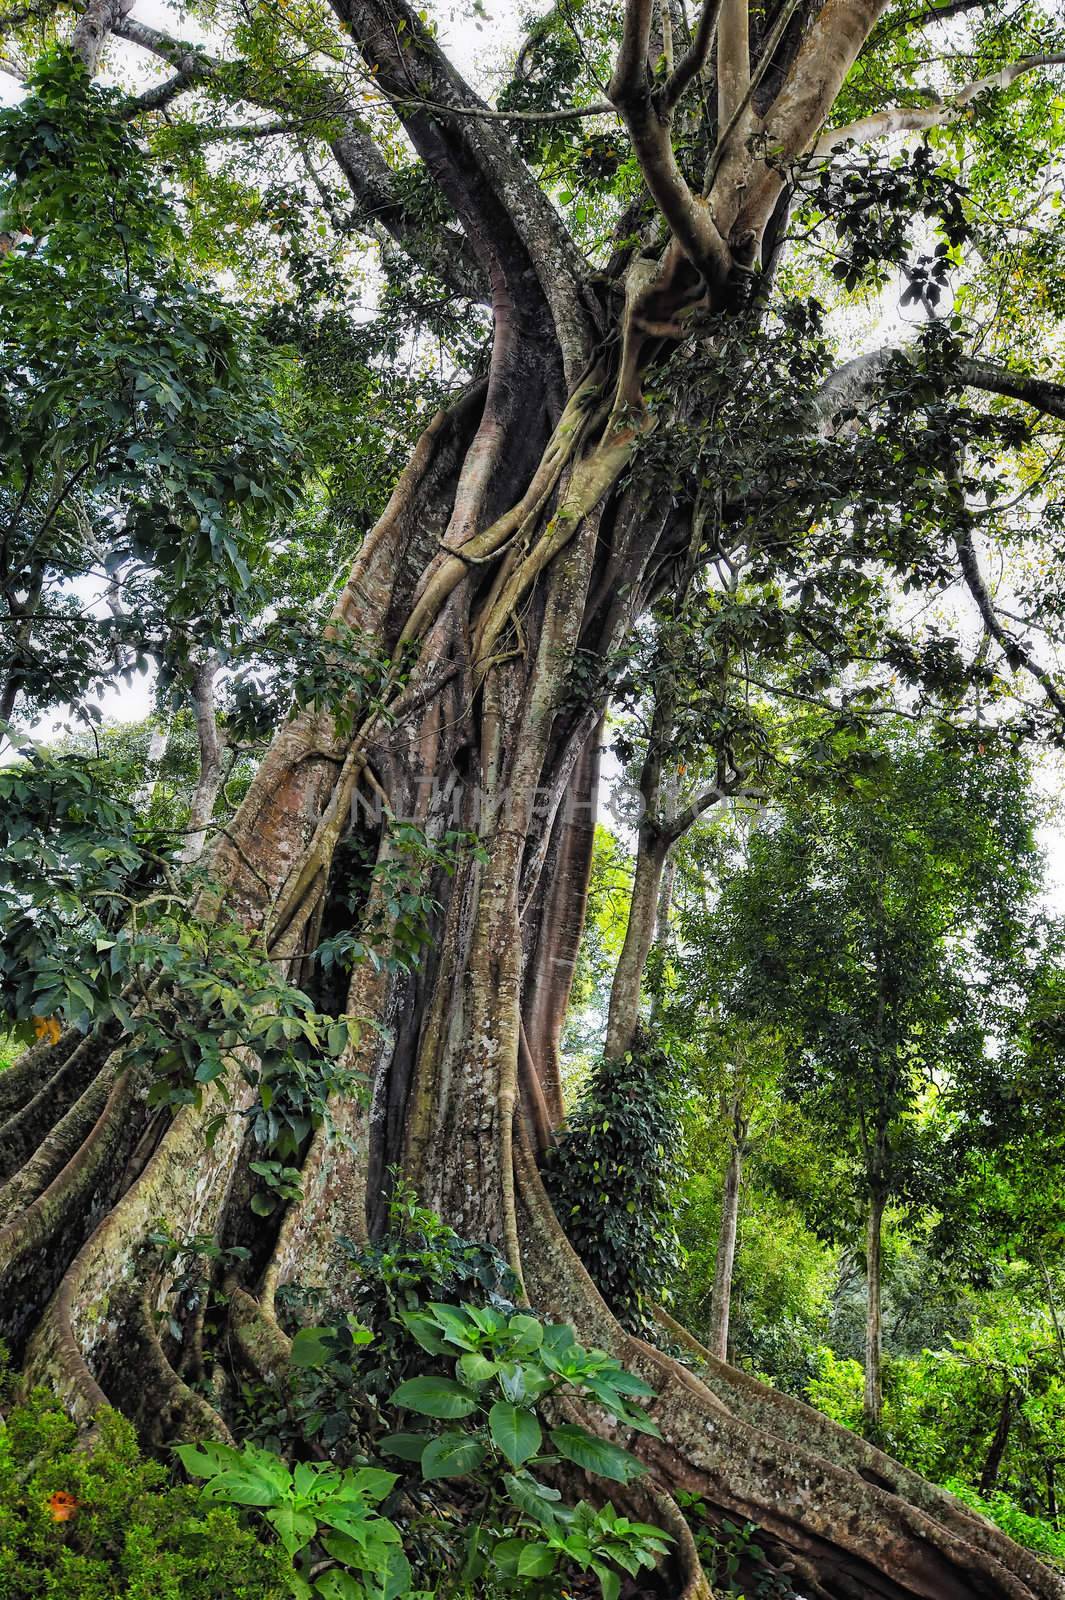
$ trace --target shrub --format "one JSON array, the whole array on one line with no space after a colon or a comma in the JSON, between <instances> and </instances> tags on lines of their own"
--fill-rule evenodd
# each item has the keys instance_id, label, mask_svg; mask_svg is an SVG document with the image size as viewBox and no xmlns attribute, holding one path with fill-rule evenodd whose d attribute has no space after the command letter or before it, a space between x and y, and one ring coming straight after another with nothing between
<instances>
[{"instance_id":1,"label":"shrub","mask_svg":"<svg viewBox=\"0 0 1065 1600\"><path fill-rule=\"evenodd\" d=\"M956 1479L948 1479L943 1486L971 1508L989 1519L1017 1543L1029 1549L1046 1562L1061 1571L1065 1571L1065 1533L1047 1520L1027 1513L1004 1491L995 1491L987 1496L982 1496L970 1486Z\"/></svg>"},{"instance_id":2,"label":"shrub","mask_svg":"<svg viewBox=\"0 0 1065 1600\"><path fill-rule=\"evenodd\" d=\"M605 1299L625 1325L638 1333L654 1333L653 1305L668 1297L668 1287L679 1266L679 1250L673 1216L680 1128L672 1066L665 1052L642 1037L620 1061L596 1063L580 1103L565 1126L544 1170L545 1184L566 1232Z\"/></svg>"},{"instance_id":3,"label":"shrub","mask_svg":"<svg viewBox=\"0 0 1065 1600\"><path fill-rule=\"evenodd\" d=\"M98 1440L91 1452L77 1448L77 1429L50 1395L36 1390L26 1404L14 1407L0 1427L0 1600L221 1600L286 1600L290 1593L283 1552L260 1543L232 1508L203 1508L194 1488L172 1485L166 1468L141 1456L130 1424L107 1408L97 1416Z\"/></svg>"}]
</instances>

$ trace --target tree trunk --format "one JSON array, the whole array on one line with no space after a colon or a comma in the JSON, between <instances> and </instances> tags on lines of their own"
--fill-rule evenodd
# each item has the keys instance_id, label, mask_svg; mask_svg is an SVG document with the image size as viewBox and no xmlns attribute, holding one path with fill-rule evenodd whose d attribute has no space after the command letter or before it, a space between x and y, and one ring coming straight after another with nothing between
<instances>
[{"instance_id":1,"label":"tree trunk","mask_svg":"<svg viewBox=\"0 0 1065 1600\"><path fill-rule=\"evenodd\" d=\"M609 1061L618 1060L631 1046L639 1023L642 980L655 933L661 882L669 842L648 822L641 827L625 937L611 988L604 1054Z\"/></svg>"},{"instance_id":2,"label":"tree trunk","mask_svg":"<svg viewBox=\"0 0 1065 1600\"><path fill-rule=\"evenodd\" d=\"M879 1428L882 1415L882 1297L881 1264L882 1228L885 1200L879 1190L874 1189L870 1197L866 1228L866 1272L867 1286L864 1366L865 1372L863 1407L867 1425L874 1430Z\"/></svg>"},{"instance_id":3,"label":"tree trunk","mask_svg":"<svg viewBox=\"0 0 1065 1600\"><path fill-rule=\"evenodd\" d=\"M735 1257L743 1162L743 1138L739 1127L740 1119L737 1110L734 1119L734 1135L731 1141L722 1194L722 1206L713 1285L709 1350L721 1361L727 1360L733 1271Z\"/></svg>"},{"instance_id":4,"label":"tree trunk","mask_svg":"<svg viewBox=\"0 0 1065 1600\"><path fill-rule=\"evenodd\" d=\"M1013 1410L1013 1385L1007 1380L1004 1387L997 1424L979 1480L979 1491L986 1496L995 1488L1010 1436Z\"/></svg>"},{"instance_id":5,"label":"tree trunk","mask_svg":"<svg viewBox=\"0 0 1065 1600\"><path fill-rule=\"evenodd\" d=\"M187 834L181 858L187 863L195 861L203 851L222 780L222 741L216 719L214 687L219 665L218 657L212 656L196 667L191 680L190 690L196 725L199 759L199 771L191 799Z\"/></svg>"}]
</instances>

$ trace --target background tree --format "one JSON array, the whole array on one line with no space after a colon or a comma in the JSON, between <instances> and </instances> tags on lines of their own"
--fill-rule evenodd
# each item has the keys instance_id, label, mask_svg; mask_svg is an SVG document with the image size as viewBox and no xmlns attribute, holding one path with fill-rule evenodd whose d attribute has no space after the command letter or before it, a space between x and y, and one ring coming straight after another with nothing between
<instances>
[{"instance_id":1,"label":"background tree","mask_svg":"<svg viewBox=\"0 0 1065 1600\"><path fill-rule=\"evenodd\" d=\"M1013 981L1033 886L1031 827L1016 761L987 748L971 762L955 747L897 734L876 752L880 766L845 792L796 793L783 808L779 822L753 834L748 869L729 880L717 910L721 973L737 1013L787 1027L797 1046L786 1071L792 1093L803 1096L809 1115L843 1143L854 1163L864 1222L868 1306L865 1350L866 1418L875 1427L881 1412L881 1235L886 1208L914 1200L929 1160L930 1107L936 1098L981 1072L988 1019L980 1000L987 985L1002 990Z\"/></svg>"}]
</instances>

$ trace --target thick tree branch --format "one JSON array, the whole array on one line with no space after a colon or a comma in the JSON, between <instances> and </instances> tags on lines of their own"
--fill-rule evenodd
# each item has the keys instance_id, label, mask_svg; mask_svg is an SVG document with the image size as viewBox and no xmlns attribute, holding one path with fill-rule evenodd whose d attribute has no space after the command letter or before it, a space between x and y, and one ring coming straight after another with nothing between
<instances>
[{"instance_id":1,"label":"thick tree branch","mask_svg":"<svg viewBox=\"0 0 1065 1600\"><path fill-rule=\"evenodd\" d=\"M614 72L609 88L610 96L614 102L635 96L645 86L648 72L648 55L653 8L652 0L626 0L624 12L622 37Z\"/></svg>"},{"instance_id":2,"label":"thick tree branch","mask_svg":"<svg viewBox=\"0 0 1065 1600\"><path fill-rule=\"evenodd\" d=\"M859 52L891 0L826 0L793 62L784 83L763 120L761 131L766 157L752 175L734 225L735 234L760 239L776 201L785 184L789 167L808 149L830 111Z\"/></svg>"},{"instance_id":3,"label":"thick tree branch","mask_svg":"<svg viewBox=\"0 0 1065 1600\"><path fill-rule=\"evenodd\" d=\"M724 799L764 799L764 791L760 788L746 786L745 773L737 773L722 785L715 784L700 792L674 816L661 826L661 831L672 844L682 837L707 811Z\"/></svg>"},{"instance_id":4,"label":"thick tree branch","mask_svg":"<svg viewBox=\"0 0 1065 1600\"><path fill-rule=\"evenodd\" d=\"M1048 701L1061 717L1065 718L1065 695L1050 672L1037 661L1023 641L1002 623L981 571L970 525L966 516L955 531L955 543L964 580L976 605L986 631L1000 647L1012 669L1023 668L1042 688Z\"/></svg>"},{"instance_id":5,"label":"thick tree branch","mask_svg":"<svg viewBox=\"0 0 1065 1600\"><path fill-rule=\"evenodd\" d=\"M627 0L622 41L608 95L624 120L647 187L683 252L710 282L723 282L732 264L727 244L718 230L705 200L693 193L675 158L667 91L660 104L653 92L647 65L647 54L652 12L651 0Z\"/></svg>"},{"instance_id":6,"label":"thick tree branch","mask_svg":"<svg viewBox=\"0 0 1065 1600\"><path fill-rule=\"evenodd\" d=\"M717 88L718 130L727 128L747 98L751 82L751 67L749 41L749 13L748 0L722 0L717 33Z\"/></svg>"},{"instance_id":7,"label":"thick tree branch","mask_svg":"<svg viewBox=\"0 0 1065 1600\"><path fill-rule=\"evenodd\" d=\"M108 38L118 23L132 7L134 0L89 0L74 29L71 39L71 47L80 56L90 76L94 76Z\"/></svg>"},{"instance_id":8,"label":"thick tree branch","mask_svg":"<svg viewBox=\"0 0 1065 1600\"><path fill-rule=\"evenodd\" d=\"M962 356L954 362L948 374L958 387L977 388L1017 400L1042 413L1065 419L1065 384L1017 372L988 360ZM829 376L813 400L813 411L820 424L828 424L834 415L847 408L863 409L881 385L892 364L908 352L898 347L884 347L854 359Z\"/></svg>"},{"instance_id":9,"label":"thick tree branch","mask_svg":"<svg viewBox=\"0 0 1065 1600\"><path fill-rule=\"evenodd\" d=\"M450 228L426 229L408 210L398 197L392 170L337 85L323 79L321 105L300 107L299 125L304 128L313 120L339 123L342 131L329 139L330 149L367 222L381 225L414 261L430 270L457 293L483 303L489 299L487 282L465 238ZM138 19L127 17L116 24L115 33L175 66L175 75L127 102L124 114L130 119L142 113L161 109L181 94L216 76L227 64L200 48L177 40ZM252 80L240 86L245 98L270 110L286 112L283 97L258 93ZM262 137L286 131L284 121L219 132L221 137Z\"/></svg>"},{"instance_id":10,"label":"thick tree branch","mask_svg":"<svg viewBox=\"0 0 1065 1600\"><path fill-rule=\"evenodd\" d=\"M994 73L968 83L949 97L914 107L889 107L839 128L829 130L820 136L814 148L815 157L826 156L846 142L865 143L897 133L922 131L947 124L961 116L979 95L1008 87L1024 74L1041 67L1065 64L1065 53L1023 57Z\"/></svg>"},{"instance_id":11,"label":"thick tree branch","mask_svg":"<svg viewBox=\"0 0 1065 1600\"><path fill-rule=\"evenodd\" d=\"M732 150L735 133L742 127L746 136L749 125L748 113L754 102L755 94L772 66L778 49L802 0L782 0L778 14L769 34L765 40L755 69L747 72L745 88L737 99L727 122L720 122L716 144L708 163L703 192L710 193L719 169Z\"/></svg>"},{"instance_id":12,"label":"thick tree branch","mask_svg":"<svg viewBox=\"0 0 1065 1600\"><path fill-rule=\"evenodd\" d=\"M407 0L331 0L332 8L356 44L380 91L386 96L435 182L453 205L482 269L494 285L504 285L517 313L528 327L550 321L571 374L585 363L594 333L580 289L588 268L558 214L514 149L501 139L491 122L463 114L472 110L487 110L442 52L431 31Z\"/></svg>"},{"instance_id":13,"label":"thick tree branch","mask_svg":"<svg viewBox=\"0 0 1065 1600\"><path fill-rule=\"evenodd\" d=\"M690 47L677 65L667 84L663 100L664 107L668 112L677 104L690 83L706 66L717 28L722 0L704 0Z\"/></svg>"},{"instance_id":14,"label":"thick tree branch","mask_svg":"<svg viewBox=\"0 0 1065 1600\"><path fill-rule=\"evenodd\" d=\"M124 109L126 117L131 118L142 113L162 109L183 93L209 78L224 64L201 48L174 38L162 31L131 16L124 16L113 26L115 34L163 60L176 69L173 76L130 100Z\"/></svg>"},{"instance_id":15,"label":"thick tree branch","mask_svg":"<svg viewBox=\"0 0 1065 1600\"><path fill-rule=\"evenodd\" d=\"M966 386L985 390L1015 399L1045 414L1065 419L1065 384L1015 372L991 362L974 358L964 358L958 363L957 370L960 379Z\"/></svg>"}]
</instances>

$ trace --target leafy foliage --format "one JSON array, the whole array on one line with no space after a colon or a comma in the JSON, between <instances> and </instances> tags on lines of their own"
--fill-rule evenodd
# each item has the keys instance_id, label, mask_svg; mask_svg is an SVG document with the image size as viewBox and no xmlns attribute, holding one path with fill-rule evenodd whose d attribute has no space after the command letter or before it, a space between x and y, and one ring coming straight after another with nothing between
<instances>
[{"instance_id":1,"label":"leafy foliage","mask_svg":"<svg viewBox=\"0 0 1065 1600\"><path fill-rule=\"evenodd\" d=\"M59 1600L151 1600L216 1600L221 1592L232 1600L283 1600L290 1592L281 1552L260 1542L238 1514L220 1503L204 1510L192 1488L172 1486L165 1468L140 1456L131 1426L114 1411L103 1410L95 1420L100 1435L91 1453L78 1447L78 1428L46 1392L37 1390L25 1404L13 1406L0 1424L0 1591L7 1600L36 1600L44 1594Z\"/></svg>"},{"instance_id":2,"label":"leafy foliage","mask_svg":"<svg viewBox=\"0 0 1065 1600\"><path fill-rule=\"evenodd\" d=\"M190 1476L205 1479L203 1499L208 1502L259 1508L294 1565L289 1580L297 1600L318 1596L323 1600L395 1600L410 1593L410 1568L401 1548L401 1535L393 1522L377 1513L376 1506L389 1495L397 1475L376 1468L336 1469L320 1463L302 1463L291 1469L273 1453L249 1444L240 1449L216 1443L177 1446L176 1453ZM323 1553L328 1560L324 1571L320 1571Z\"/></svg>"},{"instance_id":3,"label":"leafy foliage","mask_svg":"<svg viewBox=\"0 0 1065 1600\"><path fill-rule=\"evenodd\" d=\"M670 1282L679 1262L672 1210L672 1187L677 1175L679 1120L673 1063L651 1040L641 1037L621 1061L597 1063L588 1079L581 1099L559 1136L545 1169L545 1183L568 1235L609 1304L627 1325L638 1331L653 1332L653 1305L668 1295Z\"/></svg>"}]
</instances>

